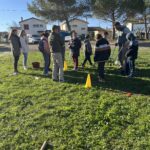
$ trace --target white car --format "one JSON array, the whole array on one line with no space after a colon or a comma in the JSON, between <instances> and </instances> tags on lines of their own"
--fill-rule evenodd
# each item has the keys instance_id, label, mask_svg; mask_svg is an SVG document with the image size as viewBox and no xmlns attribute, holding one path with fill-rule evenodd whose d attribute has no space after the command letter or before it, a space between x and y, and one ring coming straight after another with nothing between
<instances>
[{"instance_id":1,"label":"white car","mask_svg":"<svg viewBox=\"0 0 150 150\"><path fill-rule=\"evenodd\" d=\"M65 36L65 42L69 42L71 40L71 36Z\"/></svg>"},{"instance_id":2,"label":"white car","mask_svg":"<svg viewBox=\"0 0 150 150\"><path fill-rule=\"evenodd\" d=\"M28 42L31 44L39 43L40 39L40 36L38 35L29 35L28 38Z\"/></svg>"}]
</instances>

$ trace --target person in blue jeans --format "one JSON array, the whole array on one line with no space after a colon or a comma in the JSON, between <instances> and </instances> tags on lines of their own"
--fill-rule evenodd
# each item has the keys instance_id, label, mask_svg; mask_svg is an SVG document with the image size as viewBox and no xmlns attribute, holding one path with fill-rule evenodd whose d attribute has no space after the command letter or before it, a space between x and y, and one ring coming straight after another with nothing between
<instances>
[{"instance_id":1,"label":"person in blue jeans","mask_svg":"<svg viewBox=\"0 0 150 150\"><path fill-rule=\"evenodd\" d=\"M23 29L20 33L20 37L21 49L24 57L23 62L23 63L24 70L27 70L27 66L28 52L29 50L28 39L26 35L26 33Z\"/></svg>"},{"instance_id":2,"label":"person in blue jeans","mask_svg":"<svg viewBox=\"0 0 150 150\"><path fill-rule=\"evenodd\" d=\"M46 76L49 76L49 71L50 57L50 48L48 42L48 38L49 34L47 33L42 33L41 36L41 40L39 44L40 46L41 44L42 50L41 51L43 55L44 61L44 73L42 73Z\"/></svg>"},{"instance_id":3,"label":"person in blue jeans","mask_svg":"<svg viewBox=\"0 0 150 150\"><path fill-rule=\"evenodd\" d=\"M95 49L94 61L98 63L98 71L99 77L98 75L99 82L105 82L105 73L104 75L105 71L105 63L109 58L111 49L110 51L110 49L109 42L104 38L103 38L101 34L97 34L96 37L96 41L97 39Z\"/></svg>"},{"instance_id":4,"label":"person in blue jeans","mask_svg":"<svg viewBox=\"0 0 150 150\"><path fill-rule=\"evenodd\" d=\"M137 59L138 51L138 42L136 38L133 33L129 32L131 33L128 33L126 37L129 42L130 42L129 47L125 55L126 56L125 67L126 75L129 77L133 77L135 74L135 60Z\"/></svg>"}]
</instances>

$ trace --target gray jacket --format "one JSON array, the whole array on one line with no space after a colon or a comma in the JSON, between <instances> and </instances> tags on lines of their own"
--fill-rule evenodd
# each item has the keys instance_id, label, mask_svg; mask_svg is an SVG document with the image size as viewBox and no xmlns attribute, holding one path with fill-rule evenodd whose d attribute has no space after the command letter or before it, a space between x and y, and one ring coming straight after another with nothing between
<instances>
[{"instance_id":1,"label":"gray jacket","mask_svg":"<svg viewBox=\"0 0 150 150\"><path fill-rule=\"evenodd\" d=\"M13 33L10 38L11 48L11 50L14 56L19 56L20 54L21 45L19 37L17 35L13 35Z\"/></svg>"},{"instance_id":2,"label":"gray jacket","mask_svg":"<svg viewBox=\"0 0 150 150\"><path fill-rule=\"evenodd\" d=\"M127 26L122 26L122 31L121 29L120 34L118 38L118 42L119 46L121 46L125 44L127 40L126 37L126 35L130 32L129 28L125 27Z\"/></svg>"},{"instance_id":3,"label":"gray jacket","mask_svg":"<svg viewBox=\"0 0 150 150\"><path fill-rule=\"evenodd\" d=\"M63 48L63 43L64 43L62 39L59 34L59 33L52 32L50 35L49 40L49 41L51 48L51 53L57 53L61 52L62 54Z\"/></svg>"}]
</instances>

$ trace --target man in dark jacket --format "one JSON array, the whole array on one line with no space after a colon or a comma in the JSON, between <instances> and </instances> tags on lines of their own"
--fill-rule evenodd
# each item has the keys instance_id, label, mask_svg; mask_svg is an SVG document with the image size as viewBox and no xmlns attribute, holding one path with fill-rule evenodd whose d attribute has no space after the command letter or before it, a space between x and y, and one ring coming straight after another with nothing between
<instances>
[{"instance_id":1,"label":"man in dark jacket","mask_svg":"<svg viewBox=\"0 0 150 150\"><path fill-rule=\"evenodd\" d=\"M127 50L128 44L126 37L126 35L131 31L125 26L120 24L120 22L116 22L115 25L115 27L119 34L117 43L115 44L119 46L118 59L120 63L121 67L121 69L123 69L124 70L123 66L124 68L125 54Z\"/></svg>"},{"instance_id":2,"label":"man in dark jacket","mask_svg":"<svg viewBox=\"0 0 150 150\"><path fill-rule=\"evenodd\" d=\"M77 71L78 69L78 58L80 54L81 42L77 36L77 34L74 30L72 33L72 38L69 44L69 48L70 47L73 60L74 64L74 70Z\"/></svg>"},{"instance_id":3,"label":"man in dark jacket","mask_svg":"<svg viewBox=\"0 0 150 150\"><path fill-rule=\"evenodd\" d=\"M132 77L134 76L135 66L135 60L137 59L138 51L138 42L135 37L133 33L128 33L126 37L128 41L130 41L129 47L125 55L126 55L126 62L125 60L126 64L125 62L126 75L128 75L128 77Z\"/></svg>"},{"instance_id":4,"label":"man in dark jacket","mask_svg":"<svg viewBox=\"0 0 150 150\"><path fill-rule=\"evenodd\" d=\"M54 81L58 81L58 73L59 75L59 82L64 82L64 78L63 65L62 53L63 49L62 46L63 48L63 42L60 36L58 26L54 25L52 29L52 33L50 34L49 41L51 48L51 52L53 60L53 70L52 77Z\"/></svg>"}]
</instances>

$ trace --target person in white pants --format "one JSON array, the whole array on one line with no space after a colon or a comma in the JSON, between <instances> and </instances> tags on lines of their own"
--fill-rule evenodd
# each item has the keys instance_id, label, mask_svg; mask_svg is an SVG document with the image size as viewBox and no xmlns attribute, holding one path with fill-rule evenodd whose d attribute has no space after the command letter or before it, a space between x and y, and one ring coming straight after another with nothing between
<instances>
[{"instance_id":1,"label":"person in white pants","mask_svg":"<svg viewBox=\"0 0 150 150\"><path fill-rule=\"evenodd\" d=\"M27 70L27 65L28 55L29 47L28 43L28 39L26 35L26 33L23 29L20 34L20 38L21 48L24 58L23 60L23 64L24 70Z\"/></svg>"},{"instance_id":2,"label":"person in white pants","mask_svg":"<svg viewBox=\"0 0 150 150\"><path fill-rule=\"evenodd\" d=\"M61 37L60 36L58 26L54 25L52 29L52 32L49 37L49 42L51 47L50 51L51 49L51 53L53 60L53 66L52 77L53 81L55 81L64 82L64 78L63 65L63 59L62 55L63 47L63 42Z\"/></svg>"}]
</instances>

